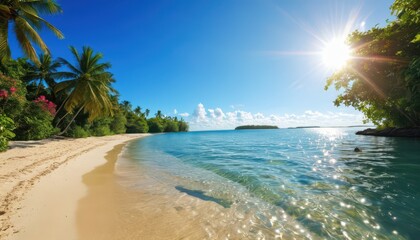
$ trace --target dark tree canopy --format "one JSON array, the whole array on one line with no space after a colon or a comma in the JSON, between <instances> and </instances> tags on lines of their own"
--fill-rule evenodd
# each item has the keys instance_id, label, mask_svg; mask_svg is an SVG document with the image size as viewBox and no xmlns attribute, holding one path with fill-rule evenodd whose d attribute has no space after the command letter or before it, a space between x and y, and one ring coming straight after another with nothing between
<instances>
[{"instance_id":1,"label":"dark tree canopy","mask_svg":"<svg viewBox=\"0 0 420 240\"><path fill-rule=\"evenodd\" d=\"M334 103L338 106L342 104L346 106L351 106L365 114L366 121L370 121L378 126L395 127L409 127L420 126L420 6L420 2L416 0L396 0L391 7L392 14L396 15L396 19L390 22L384 27L375 27L365 32L356 31L348 36L348 42L353 50L351 59L346 67L334 73L327 81L326 90L333 84L336 89L341 91Z\"/></svg>"}]
</instances>

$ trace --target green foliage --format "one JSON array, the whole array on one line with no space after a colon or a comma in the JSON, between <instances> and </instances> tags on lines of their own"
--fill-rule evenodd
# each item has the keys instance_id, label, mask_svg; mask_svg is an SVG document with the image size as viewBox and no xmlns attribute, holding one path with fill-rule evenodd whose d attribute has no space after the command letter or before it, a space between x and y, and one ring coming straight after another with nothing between
<instances>
[{"instance_id":1,"label":"green foliage","mask_svg":"<svg viewBox=\"0 0 420 240\"><path fill-rule=\"evenodd\" d=\"M398 21L405 23L419 23L420 21L420 17L419 13L420 7L420 2L417 0L395 0L395 1L391 7L392 14L393 14L398 17Z\"/></svg>"},{"instance_id":2,"label":"green foliage","mask_svg":"<svg viewBox=\"0 0 420 240\"><path fill-rule=\"evenodd\" d=\"M12 132L15 127L13 120L5 115L6 114L0 114L0 152L6 150L8 146L8 141L14 137L15 137L15 134Z\"/></svg>"},{"instance_id":3,"label":"green foliage","mask_svg":"<svg viewBox=\"0 0 420 240\"><path fill-rule=\"evenodd\" d=\"M24 80L28 83L28 87L32 87L33 91L30 91L31 95L27 98L31 100L42 94L45 95L47 94L53 97L55 96L53 90L56 84L55 79L61 78L62 73L57 70L61 67L61 63L57 61L52 59L52 57L48 54L40 54L39 57L40 64L30 64L29 69L24 78Z\"/></svg>"},{"instance_id":4,"label":"green foliage","mask_svg":"<svg viewBox=\"0 0 420 240\"><path fill-rule=\"evenodd\" d=\"M99 118L93 121L89 131L90 131L91 135L96 136L105 136L113 134L111 131L110 126L112 119L108 117L101 117L103 118Z\"/></svg>"},{"instance_id":5,"label":"green foliage","mask_svg":"<svg viewBox=\"0 0 420 240\"><path fill-rule=\"evenodd\" d=\"M26 89L22 81L0 74L0 91L4 92L0 98L0 113L6 113L10 118L15 119L18 117L24 106L27 101L25 97L26 93ZM3 95L6 94L6 96Z\"/></svg>"},{"instance_id":6,"label":"green foliage","mask_svg":"<svg viewBox=\"0 0 420 240\"><path fill-rule=\"evenodd\" d=\"M8 41L9 35L8 37L10 27L9 24L13 23L14 27L13 26L14 31L10 31L15 33L19 45L27 57L36 63L39 63L33 43L37 45L43 52L49 52L48 48L38 33L43 27L47 27L49 29L59 38L63 38L63 34L52 25L40 17L40 13L47 14L54 14L62 12L60 6L53 0L44 1L22 0L9 0L0 2L0 60L8 59L11 55L11 53Z\"/></svg>"},{"instance_id":7,"label":"green foliage","mask_svg":"<svg viewBox=\"0 0 420 240\"><path fill-rule=\"evenodd\" d=\"M3 61L0 61L0 72L4 75L9 77L13 79L18 79L22 80L27 74L30 69L31 64L24 58L18 58L17 60L7 59L3 59Z\"/></svg>"},{"instance_id":8,"label":"green foliage","mask_svg":"<svg viewBox=\"0 0 420 240\"><path fill-rule=\"evenodd\" d=\"M60 82L55 85L55 92L67 95L63 104L65 110L69 113L75 112L73 120L77 117L79 113L83 112L88 114L88 121L91 122L98 117L109 116L113 115L114 106L111 94L116 94L117 92L111 85L114 81L112 73L106 71L111 67L111 63L101 63L103 56L99 53L94 53L93 49L89 47L84 47L81 54L73 47L69 47L76 60L76 65L73 65L62 57L57 60L63 65L67 67L70 71L61 73L61 76L66 77L67 80ZM62 133L66 132L72 122L71 120L70 123L64 129Z\"/></svg>"},{"instance_id":9,"label":"green foliage","mask_svg":"<svg viewBox=\"0 0 420 240\"><path fill-rule=\"evenodd\" d=\"M366 121L370 121L379 126L394 127L407 127L420 126L419 78L420 74L420 42L415 40L420 32L420 24L418 12L420 5L418 1L408 0L397 0L391 8L398 18L383 28L376 27L365 32L355 31L349 36L348 40L353 50L353 57L349 62L347 67L334 73L327 81L326 90L333 84L337 90L341 91L334 103L338 106L342 104L346 106L352 106L365 114Z\"/></svg>"},{"instance_id":10,"label":"green foliage","mask_svg":"<svg viewBox=\"0 0 420 240\"><path fill-rule=\"evenodd\" d=\"M278 127L277 126L265 125L242 125L244 126L239 126L235 128L235 130L239 130L252 129L278 129Z\"/></svg>"},{"instance_id":11,"label":"green foliage","mask_svg":"<svg viewBox=\"0 0 420 240\"><path fill-rule=\"evenodd\" d=\"M178 122L178 126L179 132L188 132L189 128L188 123L187 124L184 120L180 119L182 120Z\"/></svg>"},{"instance_id":12,"label":"green foliage","mask_svg":"<svg viewBox=\"0 0 420 240\"><path fill-rule=\"evenodd\" d=\"M115 113L110 124L110 129L113 133L117 134L121 134L126 132L126 126L127 120L125 116L122 111L119 111Z\"/></svg>"},{"instance_id":13,"label":"green foliage","mask_svg":"<svg viewBox=\"0 0 420 240\"><path fill-rule=\"evenodd\" d=\"M149 130L148 122L143 118L137 118L130 116L129 118L128 116L126 127L127 128L126 132L129 133L147 133Z\"/></svg>"},{"instance_id":14,"label":"green foliage","mask_svg":"<svg viewBox=\"0 0 420 240\"><path fill-rule=\"evenodd\" d=\"M20 140L37 140L47 138L56 133L58 131L52 125L53 118L51 114L43 109L40 105L33 102L29 102L25 107L20 116L15 120L17 127L14 132L16 133L15 139Z\"/></svg>"},{"instance_id":15,"label":"green foliage","mask_svg":"<svg viewBox=\"0 0 420 240\"><path fill-rule=\"evenodd\" d=\"M70 49L76 59L76 65L73 65L65 59L59 58L60 63L68 68L71 72L62 73L69 79L58 83L55 87L55 92L69 92L67 99L65 102L64 107L67 112L72 112L80 108L83 108L84 112L89 114L88 120L92 121L96 118L102 116L110 116L113 112L112 108L113 106L111 96L109 96L117 91L110 86L115 81L112 77L111 73L106 71L111 67L110 63L100 63L100 60L104 57L99 53L94 53L90 47L84 47L81 55L74 47L70 47Z\"/></svg>"},{"instance_id":16,"label":"green foliage","mask_svg":"<svg viewBox=\"0 0 420 240\"><path fill-rule=\"evenodd\" d=\"M152 118L147 120L147 123L149 127L149 132L152 133L160 133L164 131L164 127L160 120L161 119L156 118Z\"/></svg>"},{"instance_id":17,"label":"green foliage","mask_svg":"<svg viewBox=\"0 0 420 240\"><path fill-rule=\"evenodd\" d=\"M179 130L179 126L177 122L170 120L169 121L165 121L164 133L165 132L178 132Z\"/></svg>"},{"instance_id":18,"label":"green foliage","mask_svg":"<svg viewBox=\"0 0 420 240\"><path fill-rule=\"evenodd\" d=\"M85 138L90 136L89 132L87 130L80 126L76 125L76 126L72 128L67 132L67 136L69 137L76 138Z\"/></svg>"}]
</instances>

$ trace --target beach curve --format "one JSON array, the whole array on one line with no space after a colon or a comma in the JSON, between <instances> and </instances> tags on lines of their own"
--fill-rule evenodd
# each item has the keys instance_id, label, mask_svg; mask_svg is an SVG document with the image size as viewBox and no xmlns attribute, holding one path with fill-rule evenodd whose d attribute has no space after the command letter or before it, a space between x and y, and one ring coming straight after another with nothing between
<instances>
[{"instance_id":1,"label":"beach curve","mask_svg":"<svg viewBox=\"0 0 420 240\"><path fill-rule=\"evenodd\" d=\"M42 221L51 221L51 216L63 218L60 227L55 232L69 236L76 234L74 221L78 198L82 198L87 191L81 180L83 175L105 162L105 154L115 146L145 136L149 134L123 134L103 137L93 137L78 139L65 138L61 139L50 139L35 141L13 142L8 152L0 153L0 196L0 239L24 239L25 234L36 233L37 237L46 236L53 237L54 233L51 228L39 229L40 224L46 224ZM59 204L55 211L50 211L52 202ZM60 223L54 222L56 228Z\"/></svg>"}]
</instances>

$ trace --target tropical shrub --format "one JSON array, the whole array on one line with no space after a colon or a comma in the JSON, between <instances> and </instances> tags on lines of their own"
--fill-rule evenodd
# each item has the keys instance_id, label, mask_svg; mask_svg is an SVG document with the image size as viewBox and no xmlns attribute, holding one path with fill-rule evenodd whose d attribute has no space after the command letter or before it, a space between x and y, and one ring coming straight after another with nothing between
<instances>
[{"instance_id":1,"label":"tropical shrub","mask_svg":"<svg viewBox=\"0 0 420 240\"><path fill-rule=\"evenodd\" d=\"M164 131L164 127L160 121L161 119L156 118L152 118L147 120L147 123L149 127L149 132L152 133L160 133Z\"/></svg>"},{"instance_id":2,"label":"tropical shrub","mask_svg":"<svg viewBox=\"0 0 420 240\"><path fill-rule=\"evenodd\" d=\"M124 112L125 112L126 122L126 132L129 133L145 133L149 131L149 128L146 120L144 116L139 112L137 114L132 111L131 108L131 104L130 104L126 101L124 101L125 105L123 104L120 105Z\"/></svg>"},{"instance_id":3,"label":"tropical shrub","mask_svg":"<svg viewBox=\"0 0 420 240\"><path fill-rule=\"evenodd\" d=\"M4 75L0 74L0 113L8 114L6 115L14 120L20 113L22 111L25 104L27 102L25 97L26 93L26 89L22 81L8 77Z\"/></svg>"},{"instance_id":4,"label":"tropical shrub","mask_svg":"<svg viewBox=\"0 0 420 240\"><path fill-rule=\"evenodd\" d=\"M188 123L181 119L182 120L178 122L178 128L180 132L188 132L189 128Z\"/></svg>"},{"instance_id":5,"label":"tropical shrub","mask_svg":"<svg viewBox=\"0 0 420 240\"><path fill-rule=\"evenodd\" d=\"M177 123L177 122L170 120L168 121L166 121L165 125L164 132L177 132L179 131L179 127Z\"/></svg>"},{"instance_id":6,"label":"tropical shrub","mask_svg":"<svg viewBox=\"0 0 420 240\"><path fill-rule=\"evenodd\" d=\"M148 123L144 118L140 118L136 119L128 119L126 127L127 127L126 133L145 133L149 132L149 128Z\"/></svg>"},{"instance_id":7,"label":"tropical shrub","mask_svg":"<svg viewBox=\"0 0 420 240\"><path fill-rule=\"evenodd\" d=\"M46 99L46 97L42 95L33 101L33 102L38 104L43 110L48 112L52 115L50 116L55 116L56 112L56 105L52 102Z\"/></svg>"},{"instance_id":8,"label":"tropical shrub","mask_svg":"<svg viewBox=\"0 0 420 240\"><path fill-rule=\"evenodd\" d=\"M90 136L89 132L87 130L80 126L76 125L75 127L70 129L67 133L68 138L69 137L76 138L85 138Z\"/></svg>"},{"instance_id":9,"label":"tropical shrub","mask_svg":"<svg viewBox=\"0 0 420 240\"><path fill-rule=\"evenodd\" d=\"M15 127L14 123L12 119L3 114L0 114L0 152L6 150L8 146L8 141L14 137L15 135L12 131Z\"/></svg>"},{"instance_id":10,"label":"tropical shrub","mask_svg":"<svg viewBox=\"0 0 420 240\"><path fill-rule=\"evenodd\" d=\"M126 132L126 126L127 120L123 113L120 111L119 111L115 113L110 124L110 129L113 133L117 134L121 134Z\"/></svg>"},{"instance_id":11,"label":"tropical shrub","mask_svg":"<svg viewBox=\"0 0 420 240\"><path fill-rule=\"evenodd\" d=\"M99 118L93 121L91 126L90 127L90 132L92 136L105 136L113 134L110 129L110 124L112 121L112 119L108 117L101 117L103 118Z\"/></svg>"},{"instance_id":12,"label":"tropical shrub","mask_svg":"<svg viewBox=\"0 0 420 240\"><path fill-rule=\"evenodd\" d=\"M34 102L29 102L24 109L21 114L16 120L17 127L15 130L15 139L20 140L37 140L47 138L58 131L52 125L53 115L52 117L51 113L43 109L42 105L38 103Z\"/></svg>"}]
</instances>

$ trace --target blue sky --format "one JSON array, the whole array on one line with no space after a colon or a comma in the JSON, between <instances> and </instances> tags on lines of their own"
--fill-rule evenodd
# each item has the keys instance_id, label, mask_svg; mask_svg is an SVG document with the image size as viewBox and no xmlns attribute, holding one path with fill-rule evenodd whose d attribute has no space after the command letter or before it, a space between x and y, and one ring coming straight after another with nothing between
<instances>
[{"instance_id":1,"label":"blue sky","mask_svg":"<svg viewBox=\"0 0 420 240\"><path fill-rule=\"evenodd\" d=\"M72 45L78 48L87 45L104 54L104 59L112 64L112 70L117 80L115 86L121 94L121 98L154 112L159 109L169 116L181 115L190 122L192 130L230 128L240 124L256 123L275 124L279 126L361 124L361 115L350 108L332 106L332 102L337 94L334 89L324 91L325 81L330 72L321 63L320 55L310 53L322 51L323 46L320 40L327 41L342 33L349 20L353 20L352 29L368 29L377 24L383 26L386 20L391 18L389 8L393 1L387 0L321 0L317 1L303 0L288 1L280 0L228 0L130 1L126 0L114 1L94 0L84 1L58 0L64 11L61 15L46 17L50 22L63 31L65 39L60 41L47 32L42 34L54 57L72 58L67 47ZM15 57L21 54L14 45L12 49Z\"/></svg>"}]
</instances>

